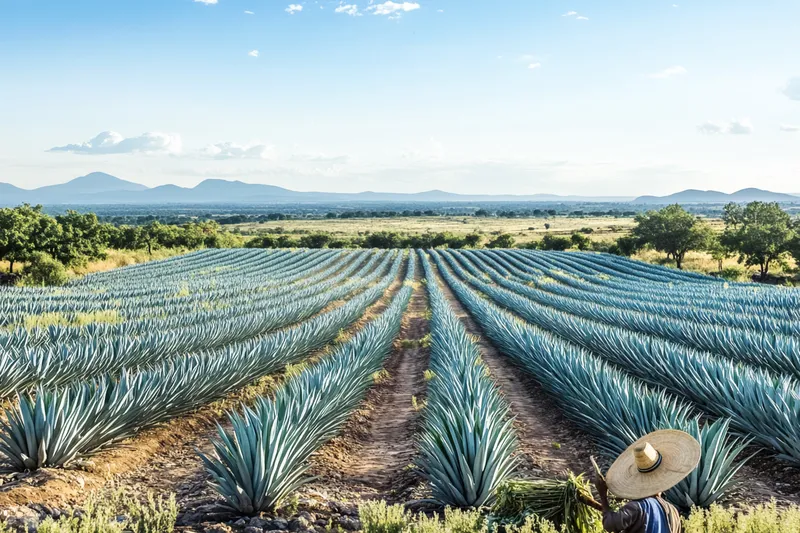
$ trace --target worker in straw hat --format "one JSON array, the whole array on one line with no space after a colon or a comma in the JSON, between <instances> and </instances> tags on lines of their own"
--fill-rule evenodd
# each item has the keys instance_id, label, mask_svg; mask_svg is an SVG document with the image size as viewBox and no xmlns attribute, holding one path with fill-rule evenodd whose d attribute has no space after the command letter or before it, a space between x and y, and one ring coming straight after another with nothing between
<instances>
[{"instance_id":1,"label":"worker in straw hat","mask_svg":"<svg viewBox=\"0 0 800 533\"><path fill-rule=\"evenodd\" d=\"M603 528L612 533L681 533L682 527L678 510L661 497L662 493L673 487L687 476L697 467L700 457L700 445L690 434L675 430L661 430L646 435L633 444L617 458L605 476L598 475L596 482L600 503L593 501L586 502L603 512ZM607 500L609 491L619 498L631 500L618 511L612 511Z\"/></svg>"}]
</instances>

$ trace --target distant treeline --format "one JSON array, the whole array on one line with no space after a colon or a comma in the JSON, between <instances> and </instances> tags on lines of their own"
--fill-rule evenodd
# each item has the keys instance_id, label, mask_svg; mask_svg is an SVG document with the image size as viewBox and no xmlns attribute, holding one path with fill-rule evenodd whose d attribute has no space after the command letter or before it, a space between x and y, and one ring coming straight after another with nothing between
<instances>
[{"instance_id":1,"label":"distant treeline","mask_svg":"<svg viewBox=\"0 0 800 533\"><path fill-rule=\"evenodd\" d=\"M144 249L151 253L154 248L181 248L189 250L203 248L241 247L244 243L243 237L223 230L215 221L192 222L181 225L163 225L156 221L140 226L118 226L108 223L102 223L95 214L70 211L54 217L43 213L42 206L24 205L12 208L0 208L0 261L8 261L9 273L14 274L16 264L25 263L25 274L32 278L33 282L65 279L67 267L81 266L91 260L104 259L108 248L133 250Z\"/></svg>"},{"instance_id":2,"label":"distant treeline","mask_svg":"<svg viewBox=\"0 0 800 533\"><path fill-rule=\"evenodd\" d=\"M378 218L382 219L443 216L497 218L544 218L562 216L578 218L587 217L631 217L636 215L639 211L627 210L541 209L495 209L473 208L456 212L451 209L401 210L351 210L329 211L325 213L313 213L299 214L291 212L273 212L258 214L235 213L229 214L201 213L194 217L184 214L150 215L120 215L99 217L101 221L117 225L145 225L154 221L167 225L179 225L196 220L212 220L221 225L253 224L287 220L359 219Z\"/></svg>"},{"instance_id":3,"label":"distant treeline","mask_svg":"<svg viewBox=\"0 0 800 533\"><path fill-rule=\"evenodd\" d=\"M517 246L513 235L503 233L487 238L483 235L476 233L457 235L449 232L410 234L388 231L379 231L362 236L347 238L340 237L324 232L318 232L296 237L285 235L261 235L248 241L245 246L251 248L371 248L384 249L407 248L429 249L446 247L455 249L468 248L511 248ZM539 241L520 244L521 248L564 251L570 249L600 251L622 255L633 253L635 247L623 238L617 242L592 241L586 234L591 233L592 229L586 228L578 232L573 233L570 237L547 234Z\"/></svg>"}]
</instances>

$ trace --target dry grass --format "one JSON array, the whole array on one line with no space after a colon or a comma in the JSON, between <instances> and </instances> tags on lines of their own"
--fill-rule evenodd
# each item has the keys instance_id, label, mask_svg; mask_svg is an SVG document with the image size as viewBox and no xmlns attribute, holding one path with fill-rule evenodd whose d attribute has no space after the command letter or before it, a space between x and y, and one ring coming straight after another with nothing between
<instances>
[{"instance_id":1,"label":"dry grass","mask_svg":"<svg viewBox=\"0 0 800 533\"><path fill-rule=\"evenodd\" d=\"M91 273L102 272L122 267L170 257L188 252L188 250L182 249L162 249L154 250L151 256L144 250L123 250L109 249L107 252L107 258L105 259L89 262L85 265L68 269L68 274L72 277L79 277ZM9 263L6 261L0 261L0 272L9 272ZM24 267L25 263L15 263L14 268L14 272L20 273Z\"/></svg>"},{"instance_id":2,"label":"dry grass","mask_svg":"<svg viewBox=\"0 0 800 533\"><path fill-rule=\"evenodd\" d=\"M712 258L710 254L703 252L688 252L684 260L684 269L701 273L715 273L719 271L718 261ZM746 267L738 262L735 257L725 259L722 266L724 271L732 276L725 276L734 281L751 281L752 275L760 273L757 267ZM671 267L675 266L674 261L667 261L663 253L652 250L643 250L632 257L644 262L660 264ZM791 275L795 267L794 261L789 259L788 269L784 269L776 264L770 267L770 274L777 276Z\"/></svg>"},{"instance_id":3,"label":"dry grass","mask_svg":"<svg viewBox=\"0 0 800 533\"><path fill-rule=\"evenodd\" d=\"M589 227L594 230L592 237L596 239L615 239L628 233L634 224L633 218L592 217L582 218L553 217L549 218L485 218L449 216L413 217L354 219L289 220L277 222L241 224L227 227L227 229L237 228L246 233L256 233L269 230L276 235L294 235L318 232L327 232L339 237L349 238L362 236L369 232L389 231L408 234L450 232L457 235L465 235L476 232L485 235L487 241L493 234L510 233L519 244L539 240L547 233L559 235L569 235L582 228ZM545 224L549 224L551 229L545 229Z\"/></svg>"}]
</instances>

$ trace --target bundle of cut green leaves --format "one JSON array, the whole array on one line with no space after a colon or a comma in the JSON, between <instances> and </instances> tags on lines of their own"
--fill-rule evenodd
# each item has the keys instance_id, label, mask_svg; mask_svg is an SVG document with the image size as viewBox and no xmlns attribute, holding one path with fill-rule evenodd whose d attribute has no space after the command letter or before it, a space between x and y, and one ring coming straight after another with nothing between
<instances>
[{"instance_id":1,"label":"bundle of cut green leaves","mask_svg":"<svg viewBox=\"0 0 800 533\"><path fill-rule=\"evenodd\" d=\"M592 498L590 486L582 474L578 475L570 473L565 479L548 479L510 480L503 483L498 487L496 502L492 509L491 519L493 523L513 524L518 525L524 523L527 518L532 516L551 521L567 533L587 533L600 530L600 513L584 503L584 498Z\"/></svg>"},{"instance_id":2,"label":"bundle of cut green leaves","mask_svg":"<svg viewBox=\"0 0 800 533\"><path fill-rule=\"evenodd\" d=\"M419 467L431 485L434 499L444 505L459 507L478 507L492 503L496 487L512 473L516 464L513 454L518 445L508 405L487 373L487 368L480 360L480 353L440 288L426 254L419 252L426 275L431 308L431 356L430 369L435 377L429 382L424 431L420 440Z\"/></svg>"},{"instance_id":3,"label":"bundle of cut green leaves","mask_svg":"<svg viewBox=\"0 0 800 533\"><path fill-rule=\"evenodd\" d=\"M414 277L415 257L412 253L409 260L405 284L381 316L373 320L333 353L292 379L271 398L259 398L252 409L245 407L242 413L232 411L229 416L233 430L229 432L218 426L219 439L214 442L215 454L201 457L212 480L212 486L224 499L227 505L240 513L251 514L274 509L289 494L307 482L308 457L337 434L363 398L383 364L399 331L402 317L413 291L410 282Z\"/></svg>"}]
</instances>

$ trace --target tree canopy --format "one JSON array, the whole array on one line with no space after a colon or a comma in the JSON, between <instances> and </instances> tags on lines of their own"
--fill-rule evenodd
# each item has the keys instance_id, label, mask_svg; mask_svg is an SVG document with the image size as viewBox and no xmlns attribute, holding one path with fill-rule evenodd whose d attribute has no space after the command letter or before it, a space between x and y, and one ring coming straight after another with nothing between
<instances>
[{"instance_id":1,"label":"tree canopy","mask_svg":"<svg viewBox=\"0 0 800 533\"><path fill-rule=\"evenodd\" d=\"M759 266L761 279L766 279L772 264L783 262L792 250L792 245L797 237L796 225L788 214L780 208L779 203L769 203L756 201L743 206L733 203L725 205L723 217L726 227L720 242L738 256L739 262L749 266Z\"/></svg>"},{"instance_id":2,"label":"tree canopy","mask_svg":"<svg viewBox=\"0 0 800 533\"><path fill-rule=\"evenodd\" d=\"M686 253L693 250L703 250L707 248L712 238L712 232L708 224L685 210L678 204L674 204L657 211L651 211L635 216L636 225L632 231L632 235L638 239L641 244L649 245L658 251L666 253L668 259L673 259L676 263L677 268L681 269Z\"/></svg>"}]
</instances>

